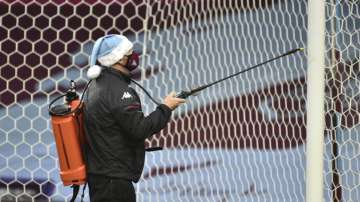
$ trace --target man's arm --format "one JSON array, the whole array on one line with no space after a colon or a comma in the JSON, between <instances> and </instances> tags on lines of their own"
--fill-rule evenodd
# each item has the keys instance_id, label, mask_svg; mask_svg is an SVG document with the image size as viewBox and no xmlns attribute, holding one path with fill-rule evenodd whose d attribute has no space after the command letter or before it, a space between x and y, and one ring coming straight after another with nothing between
<instances>
[{"instance_id":1,"label":"man's arm","mask_svg":"<svg viewBox=\"0 0 360 202\"><path fill-rule=\"evenodd\" d=\"M172 93L164 99L164 104L159 105L152 113L145 117L141 109L141 106L136 94L132 89L128 91L124 92L123 96L117 98L111 111L116 121L126 133L130 135L133 139L143 140L158 132L165 127L170 119L171 115L171 111L176 108L180 104L186 101L175 97L175 93Z\"/></svg>"},{"instance_id":2,"label":"man's arm","mask_svg":"<svg viewBox=\"0 0 360 202\"><path fill-rule=\"evenodd\" d=\"M160 105L151 113L145 117L141 110L140 103L136 102L132 103L127 103L117 106L113 108L112 112L116 121L124 131L132 137L130 138L141 140L145 139L158 132L165 127L170 118L171 114L171 109L165 105Z\"/></svg>"}]
</instances>

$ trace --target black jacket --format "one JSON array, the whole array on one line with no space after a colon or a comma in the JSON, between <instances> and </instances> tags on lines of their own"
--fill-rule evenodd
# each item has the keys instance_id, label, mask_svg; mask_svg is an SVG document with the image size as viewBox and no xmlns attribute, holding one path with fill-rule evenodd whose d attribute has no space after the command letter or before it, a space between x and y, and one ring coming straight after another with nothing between
<instances>
[{"instance_id":1,"label":"black jacket","mask_svg":"<svg viewBox=\"0 0 360 202\"><path fill-rule=\"evenodd\" d=\"M84 127L87 140L85 148L85 157L88 173L113 177L121 178L138 182L143 169L145 155L144 140L165 127L171 116L171 109L161 103L152 113L145 117L141 109L141 105L140 100L135 90L129 87L130 79L119 71L112 68L107 68L102 71L100 76L90 84L88 91L85 96L84 119Z\"/></svg>"}]
</instances>

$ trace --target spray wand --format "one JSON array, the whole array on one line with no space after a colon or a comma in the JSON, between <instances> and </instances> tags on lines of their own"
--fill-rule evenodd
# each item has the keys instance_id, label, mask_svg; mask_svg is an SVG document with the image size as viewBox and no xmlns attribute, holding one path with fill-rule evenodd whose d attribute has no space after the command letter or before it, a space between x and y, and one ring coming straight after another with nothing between
<instances>
[{"instance_id":1,"label":"spray wand","mask_svg":"<svg viewBox=\"0 0 360 202\"><path fill-rule=\"evenodd\" d=\"M178 95L177 93L176 97L186 99L186 98L195 94L209 87L226 80L253 69L268 63L273 61L291 54L293 54L299 51L303 51L305 49L303 48L298 48L289 51L285 53L273 58L261 63L246 69L218 80L208 84L201 86L195 88L188 91L181 91Z\"/></svg>"}]
</instances>

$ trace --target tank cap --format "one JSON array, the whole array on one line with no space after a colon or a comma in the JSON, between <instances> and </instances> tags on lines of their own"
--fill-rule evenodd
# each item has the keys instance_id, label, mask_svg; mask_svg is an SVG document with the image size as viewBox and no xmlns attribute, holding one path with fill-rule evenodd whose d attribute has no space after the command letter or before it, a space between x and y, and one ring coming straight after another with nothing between
<instances>
[{"instance_id":1,"label":"tank cap","mask_svg":"<svg viewBox=\"0 0 360 202\"><path fill-rule=\"evenodd\" d=\"M51 108L49 112L51 116L52 115L59 115L57 116L65 114L71 111L71 109L68 105L64 104L60 104L62 105L56 105Z\"/></svg>"}]
</instances>

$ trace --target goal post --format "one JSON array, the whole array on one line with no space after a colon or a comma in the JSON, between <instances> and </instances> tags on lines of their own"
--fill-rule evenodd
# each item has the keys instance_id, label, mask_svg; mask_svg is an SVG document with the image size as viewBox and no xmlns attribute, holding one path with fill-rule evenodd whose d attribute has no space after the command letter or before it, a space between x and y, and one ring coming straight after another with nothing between
<instances>
[{"instance_id":1,"label":"goal post","mask_svg":"<svg viewBox=\"0 0 360 202\"><path fill-rule=\"evenodd\" d=\"M310 0L308 6L308 42L307 51L308 55L307 100L307 133L306 156L306 202L320 202L324 201L324 180L323 176L324 162L324 140L325 118L325 36L325 1Z\"/></svg>"}]
</instances>

